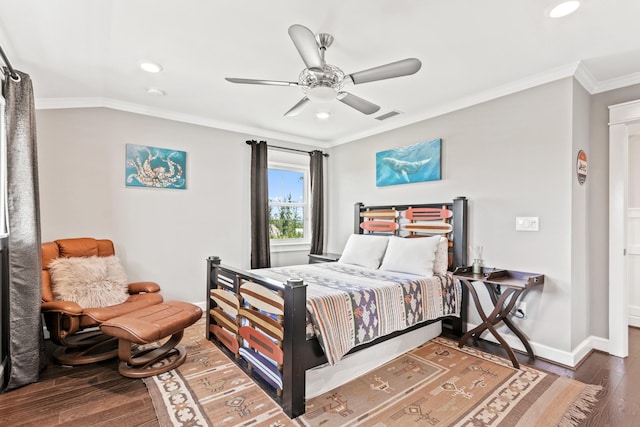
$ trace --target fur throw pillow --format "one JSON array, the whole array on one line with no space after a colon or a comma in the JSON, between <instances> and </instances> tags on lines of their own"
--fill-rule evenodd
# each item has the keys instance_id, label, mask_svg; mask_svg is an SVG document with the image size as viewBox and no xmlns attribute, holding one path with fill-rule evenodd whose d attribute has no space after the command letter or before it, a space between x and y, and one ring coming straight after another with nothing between
<instances>
[{"instance_id":1,"label":"fur throw pillow","mask_svg":"<svg viewBox=\"0 0 640 427\"><path fill-rule=\"evenodd\" d=\"M110 306L124 302L128 297L128 284L126 274L116 255L105 257L93 256L89 257L79 257L59 258L52 261L49 266L49 271L51 276L52 290L56 300L77 302L83 308Z\"/></svg>"}]
</instances>

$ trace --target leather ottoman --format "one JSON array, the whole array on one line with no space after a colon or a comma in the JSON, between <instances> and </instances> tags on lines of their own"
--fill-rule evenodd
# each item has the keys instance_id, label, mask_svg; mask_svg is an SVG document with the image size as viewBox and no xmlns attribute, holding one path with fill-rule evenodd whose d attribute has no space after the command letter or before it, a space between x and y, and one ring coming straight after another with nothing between
<instances>
[{"instance_id":1,"label":"leather ottoman","mask_svg":"<svg viewBox=\"0 0 640 427\"><path fill-rule=\"evenodd\" d=\"M132 378L140 378L159 374L175 368L182 364L186 357L186 350L182 347L176 347L182 338L185 328L195 323L202 315L202 311L199 307L189 303L177 301L169 301L151 306L115 318L101 323L100 328L104 334L118 338L119 372L124 376ZM133 344L144 345L159 341L171 336L161 347L141 349Z\"/></svg>"}]
</instances>

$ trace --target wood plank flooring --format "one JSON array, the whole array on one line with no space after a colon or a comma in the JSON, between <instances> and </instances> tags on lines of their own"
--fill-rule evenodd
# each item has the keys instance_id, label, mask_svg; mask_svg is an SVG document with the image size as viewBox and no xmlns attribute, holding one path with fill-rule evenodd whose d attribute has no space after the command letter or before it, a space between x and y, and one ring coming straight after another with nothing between
<instances>
[{"instance_id":1,"label":"wood plank flooring","mask_svg":"<svg viewBox=\"0 0 640 427\"><path fill-rule=\"evenodd\" d=\"M117 372L117 362L113 360L84 366L69 368L50 362L47 368L43 371L39 382L0 395L0 426L36 426L40 427L61 426L111 426L126 427L141 426L146 427L159 426L148 392L142 380L124 378ZM518 360L533 367L588 383L604 386L591 417L579 426L640 426L640 329L629 328L630 357L623 359L609 356L600 352L591 353L577 369L572 370L540 359L528 364L527 355L517 354ZM506 357L504 352L498 345L480 340L479 347L484 351ZM50 355L52 346L46 347Z\"/></svg>"},{"instance_id":2,"label":"wood plank flooring","mask_svg":"<svg viewBox=\"0 0 640 427\"><path fill-rule=\"evenodd\" d=\"M116 359L83 366L69 367L59 365L51 361L41 374L39 382L0 395L0 426L32 426L47 427L56 426L85 427L90 426L149 427L159 425L147 389L142 380L126 379L118 373ZM48 354L53 350L47 345Z\"/></svg>"}]
</instances>

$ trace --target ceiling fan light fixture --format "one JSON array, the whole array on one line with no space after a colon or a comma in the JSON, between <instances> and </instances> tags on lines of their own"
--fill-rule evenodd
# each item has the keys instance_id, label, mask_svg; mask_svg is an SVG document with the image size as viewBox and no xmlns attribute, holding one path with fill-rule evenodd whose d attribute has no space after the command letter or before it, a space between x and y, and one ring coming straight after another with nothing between
<instances>
[{"instance_id":1,"label":"ceiling fan light fixture","mask_svg":"<svg viewBox=\"0 0 640 427\"><path fill-rule=\"evenodd\" d=\"M332 87L326 86L314 86L316 87L309 88L306 92L306 96L311 100L315 102L327 102L331 101L335 99L337 95L337 90Z\"/></svg>"},{"instance_id":2,"label":"ceiling fan light fixture","mask_svg":"<svg viewBox=\"0 0 640 427\"><path fill-rule=\"evenodd\" d=\"M325 120L330 118L331 114L329 111L320 111L316 113L316 117L321 120Z\"/></svg>"},{"instance_id":3,"label":"ceiling fan light fixture","mask_svg":"<svg viewBox=\"0 0 640 427\"><path fill-rule=\"evenodd\" d=\"M565 1L557 3L549 8L547 13L549 17L554 18L559 18L567 16L574 12L578 9L580 5L580 1L576 0L569 1Z\"/></svg>"}]
</instances>

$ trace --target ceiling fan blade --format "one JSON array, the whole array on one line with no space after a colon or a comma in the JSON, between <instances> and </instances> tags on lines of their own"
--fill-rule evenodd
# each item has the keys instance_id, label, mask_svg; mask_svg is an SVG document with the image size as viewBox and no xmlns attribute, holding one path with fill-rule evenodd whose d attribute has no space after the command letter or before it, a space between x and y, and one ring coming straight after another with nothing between
<instances>
[{"instance_id":1,"label":"ceiling fan blade","mask_svg":"<svg viewBox=\"0 0 640 427\"><path fill-rule=\"evenodd\" d=\"M338 96L338 100L343 103L367 115L377 112L381 108L377 105L372 103L352 94L345 92L341 92Z\"/></svg>"},{"instance_id":2,"label":"ceiling fan blade","mask_svg":"<svg viewBox=\"0 0 640 427\"><path fill-rule=\"evenodd\" d=\"M298 115L304 108L307 103L311 100L305 96L288 111L284 114L286 117L290 117Z\"/></svg>"},{"instance_id":3,"label":"ceiling fan blade","mask_svg":"<svg viewBox=\"0 0 640 427\"><path fill-rule=\"evenodd\" d=\"M276 81L270 80L249 79L241 78L230 78L228 77L224 79L232 83L249 84L263 85L284 86L298 86L297 82Z\"/></svg>"},{"instance_id":4,"label":"ceiling fan blade","mask_svg":"<svg viewBox=\"0 0 640 427\"><path fill-rule=\"evenodd\" d=\"M307 68L312 69L322 69L323 63L314 33L306 27L296 24L289 27L288 32L294 44Z\"/></svg>"},{"instance_id":5,"label":"ceiling fan blade","mask_svg":"<svg viewBox=\"0 0 640 427\"><path fill-rule=\"evenodd\" d=\"M350 74L350 77L354 84L359 84L403 76L414 74L421 68L421 61L415 58L406 59L373 68Z\"/></svg>"}]
</instances>

